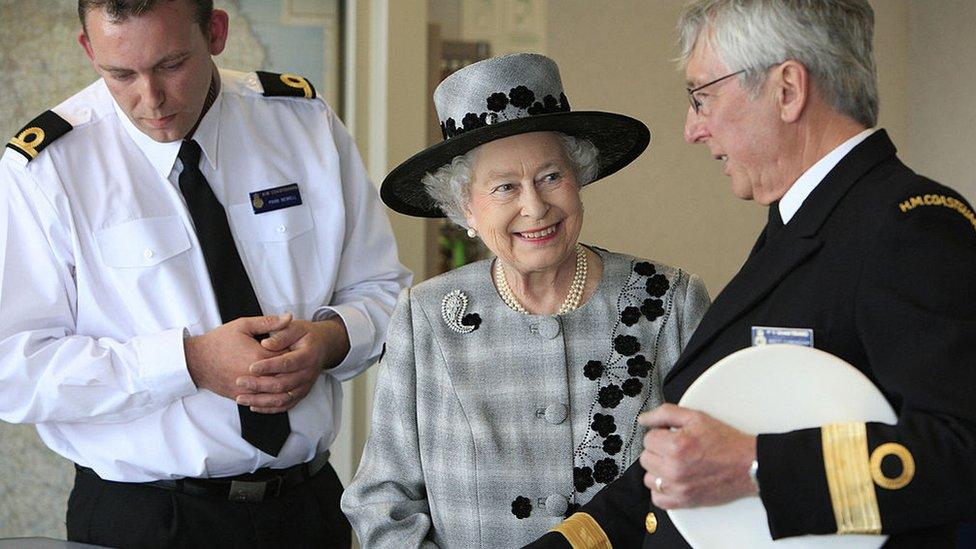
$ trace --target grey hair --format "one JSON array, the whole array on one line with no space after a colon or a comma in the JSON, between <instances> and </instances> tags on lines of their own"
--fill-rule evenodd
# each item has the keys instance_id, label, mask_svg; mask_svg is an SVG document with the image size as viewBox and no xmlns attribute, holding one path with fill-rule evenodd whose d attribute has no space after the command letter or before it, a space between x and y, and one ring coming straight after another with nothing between
<instances>
[{"instance_id":1,"label":"grey hair","mask_svg":"<svg viewBox=\"0 0 976 549\"><path fill-rule=\"evenodd\" d=\"M868 127L876 126L879 108L876 67L873 52L874 12L866 0L695 0L686 5L678 23L679 42L682 51L680 63L686 65L699 38L711 47L730 71L745 69L741 77L744 87L756 95L766 79L766 69L787 60L796 60L805 66L826 102L839 112Z\"/></svg>"},{"instance_id":2,"label":"grey hair","mask_svg":"<svg viewBox=\"0 0 976 549\"><path fill-rule=\"evenodd\" d=\"M462 227L468 227L464 211L470 199L469 185L471 178L471 171L480 146L463 155L457 156L433 173L428 173L421 179L426 191L450 220ZM553 132L561 138L567 156L575 172L577 183L581 187L595 180L599 171L599 151L589 140L575 137L559 132Z\"/></svg>"}]
</instances>

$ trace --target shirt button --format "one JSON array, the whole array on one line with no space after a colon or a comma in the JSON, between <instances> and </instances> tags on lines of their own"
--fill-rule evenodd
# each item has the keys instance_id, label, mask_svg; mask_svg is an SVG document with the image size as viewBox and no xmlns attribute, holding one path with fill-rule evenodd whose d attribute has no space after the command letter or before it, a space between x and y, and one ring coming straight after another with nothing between
<instances>
[{"instance_id":1,"label":"shirt button","mask_svg":"<svg viewBox=\"0 0 976 549\"><path fill-rule=\"evenodd\" d=\"M155 253L153 249L149 248L145 248L143 252L143 257L147 260L151 259L154 257Z\"/></svg>"},{"instance_id":2,"label":"shirt button","mask_svg":"<svg viewBox=\"0 0 976 549\"><path fill-rule=\"evenodd\" d=\"M545 509L547 514L554 517L563 516L566 512L568 508L568 501L565 496L558 494L552 494L545 501Z\"/></svg>"},{"instance_id":3,"label":"shirt button","mask_svg":"<svg viewBox=\"0 0 976 549\"><path fill-rule=\"evenodd\" d=\"M565 405L558 403L553 403L546 407L544 414L546 421L554 425L561 424L568 417L567 408Z\"/></svg>"},{"instance_id":4,"label":"shirt button","mask_svg":"<svg viewBox=\"0 0 976 549\"><path fill-rule=\"evenodd\" d=\"M287 230L286 226L282 225L280 225L277 227L277 231L280 233L285 233Z\"/></svg>"}]
</instances>

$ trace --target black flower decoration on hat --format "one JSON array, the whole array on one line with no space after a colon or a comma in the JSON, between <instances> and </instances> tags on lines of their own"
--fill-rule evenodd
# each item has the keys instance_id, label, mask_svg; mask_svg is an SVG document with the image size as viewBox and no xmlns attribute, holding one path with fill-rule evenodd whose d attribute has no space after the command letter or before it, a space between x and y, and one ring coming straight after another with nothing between
<instances>
[{"instance_id":1,"label":"black flower decoration on hat","mask_svg":"<svg viewBox=\"0 0 976 549\"><path fill-rule=\"evenodd\" d=\"M628 326L632 326L638 322L641 316L641 311L637 307L627 306L621 313L621 322Z\"/></svg>"},{"instance_id":2,"label":"black flower decoration on hat","mask_svg":"<svg viewBox=\"0 0 976 549\"><path fill-rule=\"evenodd\" d=\"M616 351L622 355L627 356L631 356L640 351L640 343L636 337L629 335L619 335L614 338L613 344Z\"/></svg>"},{"instance_id":3,"label":"black flower decoration on hat","mask_svg":"<svg viewBox=\"0 0 976 549\"><path fill-rule=\"evenodd\" d=\"M511 505L513 515L517 518L520 519L528 518L532 511L532 505L530 500L523 496L517 496Z\"/></svg>"},{"instance_id":4,"label":"black flower decoration on hat","mask_svg":"<svg viewBox=\"0 0 976 549\"><path fill-rule=\"evenodd\" d=\"M647 298L640 308L640 312L650 321L652 322L664 314L663 303L661 299L657 299Z\"/></svg>"},{"instance_id":5,"label":"black flower decoration on hat","mask_svg":"<svg viewBox=\"0 0 976 549\"><path fill-rule=\"evenodd\" d=\"M618 435L614 434L605 438L603 445L603 450L609 455L615 455L621 450L622 446L622 438Z\"/></svg>"},{"instance_id":6,"label":"black flower decoration on hat","mask_svg":"<svg viewBox=\"0 0 976 549\"><path fill-rule=\"evenodd\" d=\"M535 99L535 95L533 91L524 86L518 86L511 89L509 95L510 103L517 108L524 109L530 106Z\"/></svg>"},{"instance_id":7,"label":"black flower decoration on hat","mask_svg":"<svg viewBox=\"0 0 976 549\"><path fill-rule=\"evenodd\" d=\"M589 379L594 381L598 379L602 376L604 369L602 362L594 360L590 360L584 367L584 376Z\"/></svg>"},{"instance_id":8,"label":"black flower decoration on hat","mask_svg":"<svg viewBox=\"0 0 976 549\"><path fill-rule=\"evenodd\" d=\"M653 276L656 272L656 268L652 263L648 262L639 262L634 266L634 270L638 275L645 276Z\"/></svg>"},{"instance_id":9,"label":"black flower decoration on hat","mask_svg":"<svg viewBox=\"0 0 976 549\"><path fill-rule=\"evenodd\" d=\"M474 330L478 329L482 321L480 315L476 313L471 313L465 315L461 320L461 325L466 326L471 326Z\"/></svg>"},{"instance_id":10,"label":"black flower decoration on hat","mask_svg":"<svg viewBox=\"0 0 976 549\"><path fill-rule=\"evenodd\" d=\"M560 100L561 110L567 112L571 110L570 104L565 94L561 92L559 100Z\"/></svg>"},{"instance_id":11,"label":"black flower decoration on hat","mask_svg":"<svg viewBox=\"0 0 976 549\"><path fill-rule=\"evenodd\" d=\"M567 518L578 511L581 507L581 505L577 503L570 503L567 508L567 512L563 516Z\"/></svg>"},{"instance_id":12,"label":"black flower decoration on hat","mask_svg":"<svg viewBox=\"0 0 976 549\"><path fill-rule=\"evenodd\" d=\"M573 470L574 486L577 492L583 492L590 487L594 485L593 472L590 467L586 466L587 467L574 467Z\"/></svg>"},{"instance_id":13,"label":"black flower decoration on hat","mask_svg":"<svg viewBox=\"0 0 976 549\"><path fill-rule=\"evenodd\" d=\"M665 276L661 274L655 274L654 276L650 277L646 283L646 289L647 293L654 297L662 297L671 285Z\"/></svg>"},{"instance_id":14,"label":"black flower decoration on hat","mask_svg":"<svg viewBox=\"0 0 976 549\"><path fill-rule=\"evenodd\" d=\"M452 138L459 133L456 125L456 121L452 118L448 118L441 123L442 135L444 139Z\"/></svg>"},{"instance_id":15,"label":"black flower decoration on hat","mask_svg":"<svg viewBox=\"0 0 976 549\"><path fill-rule=\"evenodd\" d=\"M640 380L634 377L625 381L622 385L622 389L623 393L630 397L635 397L642 393L643 388L643 384Z\"/></svg>"},{"instance_id":16,"label":"black flower decoration on hat","mask_svg":"<svg viewBox=\"0 0 976 549\"><path fill-rule=\"evenodd\" d=\"M479 116L478 114L468 112L462 120L463 128L464 133L487 125L485 121L486 112Z\"/></svg>"},{"instance_id":17,"label":"black flower decoration on hat","mask_svg":"<svg viewBox=\"0 0 976 549\"><path fill-rule=\"evenodd\" d=\"M594 464L594 471L593 476L595 481L605 484L612 482L617 476L619 472L619 469L615 461L611 458L605 458L598 461Z\"/></svg>"},{"instance_id":18,"label":"black flower decoration on hat","mask_svg":"<svg viewBox=\"0 0 976 549\"><path fill-rule=\"evenodd\" d=\"M615 418L611 415L607 415L599 413L595 413L590 427L602 437L606 437L616 431Z\"/></svg>"},{"instance_id":19,"label":"black flower decoration on hat","mask_svg":"<svg viewBox=\"0 0 976 549\"><path fill-rule=\"evenodd\" d=\"M605 408L612 409L617 407L623 398L624 394L620 387L615 384L610 384L600 389L598 395L598 402Z\"/></svg>"},{"instance_id":20,"label":"black flower decoration on hat","mask_svg":"<svg viewBox=\"0 0 976 549\"><path fill-rule=\"evenodd\" d=\"M628 372L630 375L642 378L646 378L653 365L642 355L637 355L627 360Z\"/></svg>"},{"instance_id":21,"label":"black flower decoration on hat","mask_svg":"<svg viewBox=\"0 0 976 549\"><path fill-rule=\"evenodd\" d=\"M503 111L509 103L509 99L507 95L500 92L495 92L487 98L487 107L488 109L497 113Z\"/></svg>"}]
</instances>

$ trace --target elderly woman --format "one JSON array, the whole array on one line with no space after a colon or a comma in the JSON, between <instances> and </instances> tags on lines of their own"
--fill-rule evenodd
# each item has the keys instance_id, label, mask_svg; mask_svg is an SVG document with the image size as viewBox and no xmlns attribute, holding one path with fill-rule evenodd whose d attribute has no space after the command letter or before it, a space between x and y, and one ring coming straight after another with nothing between
<instances>
[{"instance_id":1,"label":"elderly woman","mask_svg":"<svg viewBox=\"0 0 976 549\"><path fill-rule=\"evenodd\" d=\"M660 383L694 330L710 301L700 279L680 269L577 243L584 217L579 188L624 167L641 153L650 141L647 127L632 118L604 112L571 112L554 62L537 54L517 54L486 60L459 70L439 85L434 97L446 140L408 159L385 179L380 193L387 205L404 214L428 217L446 216L482 240L496 258L464 266L402 292L393 315L375 397L372 429L358 473L342 497L342 506L365 547L513 547L534 540L611 481L640 454L642 433L636 415L661 403Z\"/></svg>"}]
</instances>

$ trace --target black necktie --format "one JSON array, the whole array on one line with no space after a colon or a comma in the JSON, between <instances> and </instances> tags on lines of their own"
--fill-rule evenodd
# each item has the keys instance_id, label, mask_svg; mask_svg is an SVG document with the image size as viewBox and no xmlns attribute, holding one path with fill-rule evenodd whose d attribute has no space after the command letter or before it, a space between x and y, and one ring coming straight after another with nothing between
<instances>
[{"instance_id":1,"label":"black necktie","mask_svg":"<svg viewBox=\"0 0 976 549\"><path fill-rule=\"evenodd\" d=\"M238 252L223 208L199 168L201 148L194 140L184 140L178 154L183 166L179 179L179 187L184 196L199 239L222 320L226 323L241 317L262 315L261 309ZM287 413L267 414L255 413L245 406L238 406L241 423L242 437L252 445L268 454L277 456L290 432L290 426Z\"/></svg>"},{"instance_id":2,"label":"black necktie","mask_svg":"<svg viewBox=\"0 0 976 549\"><path fill-rule=\"evenodd\" d=\"M779 201L773 203L769 206L767 226L766 227L766 241L767 243L776 238L782 233L784 226L779 209Z\"/></svg>"}]
</instances>

